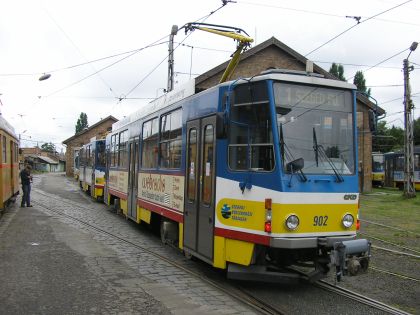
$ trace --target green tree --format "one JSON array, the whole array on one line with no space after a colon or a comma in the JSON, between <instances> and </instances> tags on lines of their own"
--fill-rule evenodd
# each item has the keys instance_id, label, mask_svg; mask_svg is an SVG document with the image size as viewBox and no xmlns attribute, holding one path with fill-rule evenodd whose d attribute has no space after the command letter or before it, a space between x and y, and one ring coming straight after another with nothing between
<instances>
[{"instance_id":1,"label":"green tree","mask_svg":"<svg viewBox=\"0 0 420 315\"><path fill-rule=\"evenodd\" d=\"M340 64L332 63L331 67L329 71L329 73L333 75L337 78L342 81L346 81L346 80L344 76L344 69L342 65Z\"/></svg>"},{"instance_id":2,"label":"green tree","mask_svg":"<svg viewBox=\"0 0 420 315\"><path fill-rule=\"evenodd\" d=\"M50 142L51 143L45 143L41 145L41 149L44 151L54 153L55 151L55 146L54 144Z\"/></svg>"},{"instance_id":3,"label":"green tree","mask_svg":"<svg viewBox=\"0 0 420 315\"><path fill-rule=\"evenodd\" d=\"M382 152L384 153L392 151L397 151L402 149L404 145L404 130L401 128L393 126L390 128L387 127L385 121L379 121L377 125L377 130L374 135L372 152Z\"/></svg>"},{"instance_id":4,"label":"green tree","mask_svg":"<svg viewBox=\"0 0 420 315\"><path fill-rule=\"evenodd\" d=\"M414 145L420 145L420 117L416 119L415 118L414 123L413 129L414 137Z\"/></svg>"},{"instance_id":5,"label":"green tree","mask_svg":"<svg viewBox=\"0 0 420 315\"><path fill-rule=\"evenodd\" d=\"M89 126L88 123L88 119L86 113L84 113L82 112L79 117L76 124L75 129L75 134L76 134L82 131Z\"/></svg>"},{"instance_id":6,"label":"green tree","mask_svg":"<svg viewBox=\"0 0 420 315\"><path fill-rule=\"evenodd\" d=\"M371 94L371 88L367 89L366 85L366 81L365 79L362 71L357 71L354 77L353 82L357 87L357 90L361 92L363 92L370 96Z\"/></svg>"}]
</instances>

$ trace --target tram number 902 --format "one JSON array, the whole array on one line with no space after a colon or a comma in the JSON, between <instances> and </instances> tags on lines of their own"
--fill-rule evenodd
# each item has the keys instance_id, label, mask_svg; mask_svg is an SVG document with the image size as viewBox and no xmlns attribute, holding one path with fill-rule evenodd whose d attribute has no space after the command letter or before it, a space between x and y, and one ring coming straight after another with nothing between
<instances>
[{"instance_id":1,"label":"tram number 902","mask_svg":"<svg viewBox=\"0 0 420 315\"><path fill-rule=\"evenodd\" d=\"M313 226L327 226L328 216L314 216L313 222Z\"/></svg>"}]
</instances>

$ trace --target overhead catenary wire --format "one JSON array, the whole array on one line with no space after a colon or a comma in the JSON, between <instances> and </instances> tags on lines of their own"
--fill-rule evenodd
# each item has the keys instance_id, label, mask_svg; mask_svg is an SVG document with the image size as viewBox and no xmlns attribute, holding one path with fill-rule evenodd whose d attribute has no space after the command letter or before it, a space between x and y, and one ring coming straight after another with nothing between
<instances>
[{"instance_id":1,"label":"overhead catenary wire","mask_svg":"<svg viewBox=\"0 0 420 315\"><path fill-rule=\"evenodd\" d=\"M363 20L358 22L352 26L348 28L321 45L306 54L305 53L305 57L311 54L330 43L331 42L349 31L359 25L390 11L395 9L412 1L414 0L409 0L404 2L390 8L374 15Z\"/></svg>"},{"instance_id":2,"label":"overhead catenary wire","mask_svg":"<svg viewBox=\"0 0 420 315\"><path fill-rule=\"evenodd\" d=\"M282 6L270 4L265 4L260 2L242 1L238 1L239 4L252 5L252 6L265 7L272 8L289 11L298 12L306 14L309 14L325 16L340 18L348 18L348 16L344 15L337 14L325 12L315 11L310 10L293 8L289 7ZM411 22L403 21L392 20L379 18L375 18L376 20L385 22L410 25L416 26L420 26L420 24ZM363 16L360 17L363 18Z\"/></svg>"},{"instance_id":3,"label":"overhead catenary wire","mask_svg":"<svg viewBox=\"0 0 420 315\"><path fill-rule=\"evenodd\" d=\"M70 37L58 23L46 8L41 4L41 5L49 18L51 19L56 26L64 35L67 39L78 52L82 57L83 59L87 60L87 59L84 55L80 49ZM105 79L101 76L99 72L96 72L96 74L103 83L115 97L116 95L109 83L105 81ZM95 67L91 64L90 65L93 70L97 71Z\"/></svg>"},{"instance_id":4,"label":"overhead catenary wire","mask_svg":"<svg viewBox=\"0 0 420 315\"><path fill-rule=\"evenodd\" d=\"M385 59L374 65L369 67L368 69L360 71L364 73L374 68L375 68L381 64L401 54L410 49L408 48L405 49L393 55L392 56ZM348 78L348 80L350 80L356 76L351 76L353 77Z\"/></svg>"},{"instance_id":5,"label":"overhead catenary wire","mask_svg":"<svg viewBox=\"0 0 420 315\"><path fill-rule=\"evenodd\" d=\"M157 69L160 65L168 59L169 55L170 54L166 55L164 59L162 60L148 73L131 89L125 94L124 93L124 97L119 98L119 103L134 91ZM202 21L204 21L212 15L217 12L221 9L228 3L233 2L229 0L222 0L222 5L215 10L210 12L210 13L196 20L195 22ZM173 52L185 42L185 40L193 33L189 33L173 50ZM185 28L185 25L178 29L178 32L184 28ZM170 35L166 35L165 38L168 36Z\"/></svg>"},{"instance_id":6,"label":"overhead catenary wire","mask_svg":"<svg viewBox=\"0 0 420 315\"><path fill-rule=\"evenodd\" d=\"M85 62L53 69L43 72L21 73L0 73L0 76L36 76L40 75L44 73L54 73L69 70L105 60L141 51L145 49L145 47L142 47L119 53L106 56L91 60ZM344 66L359 67L365 67L391 69L396 69L401 70L401 66L379 66L383 63L388 60L385 60L373 65L348 63L336 61L333 62ZM175 42L177 44L181 44L181 46L191 48L202 50L219 52L228 53L232 52L229 50L219 49L192 45ZM318 60L314 60L315 63L330 64L334 61ZM163 41L159 43L154 45L147 45L151 47L168 43L168 41ZM284 58L292 61L296 61L296 58ZM409 62L416 65L419 65L411 61ZM391 59L391 57L387 59ZM395 55L392 56L395 57Z\"/></svg>"},{"instance_id":7,"label":"overhead catenary wire","mask_svg":"<svg viewBox=\"0 0 420 315\"><path fill-rule=\"evenodd\" d=\"M100 72L113 66L132 56L145 49L153 47L164 43L158 43L163 40L166 36L162 38L140 49L136 50L128 55L94 72L74 82L47 95L47 97L49 97L58 93L79 83L95 75Z\"/></svg>"},{"instance_id":8,"label":"overhead catenary wire","mask_svg":"<svg viewBox=\"0 0 420 315\"><path fill-rule=\"evenodd\" d=\"M396 101L405 98L402 96L394 99L393 99L385 101L377 105L383 106L382 105ZM419 94L420 94L420 92L415 92L417 93L414 93L410 96L415 96Z\"/></svg>"}]
</instances>

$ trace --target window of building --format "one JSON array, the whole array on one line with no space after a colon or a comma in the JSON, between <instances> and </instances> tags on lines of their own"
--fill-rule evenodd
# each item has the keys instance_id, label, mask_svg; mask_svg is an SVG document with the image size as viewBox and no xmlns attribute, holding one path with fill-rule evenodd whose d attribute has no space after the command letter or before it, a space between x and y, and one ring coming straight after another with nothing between
<instances>
[{"instance_id":1,"label":"window of building","mask_svg":"<svg viewBox=\"0 0 420 315\"><path fill-rule=\"evenodd\" d=\"M153 119L148 121L143 124L142 139L143 139L142 154L142 168L157 168L158 146L158 118Z\"/></svg>"},{"instance_id":2,"label":"window of building","mask_svg":"<svg viewBox=\"0 0 420 315\"><path fill-rule=\"evenodd\" d=\"M181 164L182 131L182 113L181 109L179 109L161 117L160 134L160 166L163 168L180 168Z\"/></svg>"}]
</instances>

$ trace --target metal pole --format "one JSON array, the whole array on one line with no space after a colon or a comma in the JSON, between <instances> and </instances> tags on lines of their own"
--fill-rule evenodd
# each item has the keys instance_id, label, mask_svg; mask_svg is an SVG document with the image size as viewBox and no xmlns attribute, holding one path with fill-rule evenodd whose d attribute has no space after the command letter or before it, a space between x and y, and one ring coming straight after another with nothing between
<instances>
[{"instance_id":1,"label":"metal pole","mask_svg":"<svg viewBox=\"0 0 420 315\"><path fill-rule=\"evenodd\" d=\"M413 128L413 114L412 114L414 106L411 100L411 93L409 81L409 72L413 70L412 65L410 68L408 58L403 60L404 82L404 125L405 129L404 144L404 196L407 198L411 198L416 197L414 182L414 148L413 141L414 143Z\"/></svg>"},{"instance_id":2,"label":"metal pole","mask_svg":"<svg viewBox=\"0 0 420 315\"><path fill-rule=\"evenodd\" d=\"M171 33L169 39L169 47L168 52L169 50L168 59L168 73L167 92L168 92L172 91L174 86L174 58L174 37L177 33L178 29L178 25L173 25L171 31Z\"/></svg>"}]
</instances>

